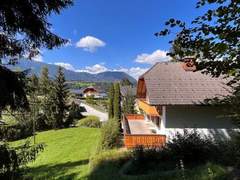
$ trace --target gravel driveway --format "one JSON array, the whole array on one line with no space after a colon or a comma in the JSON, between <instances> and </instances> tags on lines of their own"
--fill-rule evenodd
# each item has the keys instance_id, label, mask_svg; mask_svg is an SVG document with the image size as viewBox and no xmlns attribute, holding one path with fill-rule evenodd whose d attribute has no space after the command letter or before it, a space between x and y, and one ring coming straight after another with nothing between
<instances>
[{"instance_id":1,"label":"gravel driveway","mask_svg":"<svg viewBox=\"0 0 240 180\"><path fill-rule=\"evenodd\" d=\"M84 103L79 101L80 100L75 100L76 103L81 104L79 105L85 107L86 111L87 112L82 112L82 115L86 116L93 115L99 117L100 121L107 121L108 119L108 114L95 109L92 107Z\"/></svg>"}]
</instances>

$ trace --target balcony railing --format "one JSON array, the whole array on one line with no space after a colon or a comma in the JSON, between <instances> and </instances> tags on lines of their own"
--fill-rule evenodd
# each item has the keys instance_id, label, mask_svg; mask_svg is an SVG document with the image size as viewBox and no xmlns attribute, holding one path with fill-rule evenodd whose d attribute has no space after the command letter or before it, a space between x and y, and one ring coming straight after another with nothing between
<instances>
[{"instance_id":1,"label":"balcony railing","mask_svg":"<svg viewBox=\"0 0 240 180\"><path fill-rule=\"evenodd\" d=\"M142 122L144 126L144 116L142 115L134 114L130 114L128 115L124 115L122 119L122 121L124 132L124 146L127 148L133 148L137 146L150 147L160 147L165 145L166 141L166 136L164 135L156 134L152 133L142 134L136 134L130 131L133 129L137 127L130 127L134 125L130 125L129 121L142 121ZM138 131L142 131L140 130L138 129ZM144 133L144 129L142 129L143 131Z\"/></svg>"}]
</instances>

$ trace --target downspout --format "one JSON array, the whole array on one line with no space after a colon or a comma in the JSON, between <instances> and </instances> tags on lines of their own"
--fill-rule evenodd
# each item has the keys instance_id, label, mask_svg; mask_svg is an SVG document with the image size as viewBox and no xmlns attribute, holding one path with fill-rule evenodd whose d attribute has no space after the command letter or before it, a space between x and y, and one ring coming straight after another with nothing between
<instances>
[{"instance_id":1,"label":"downspout","mask_svg":"<svg viewBox=\"0 0 240 180\"><path fill-rule=\"evenodd\" d=\"M161 134L165 135L166 133L166 106L162 106L162 112L161 127Z\"/></svg>"}]
</instances>

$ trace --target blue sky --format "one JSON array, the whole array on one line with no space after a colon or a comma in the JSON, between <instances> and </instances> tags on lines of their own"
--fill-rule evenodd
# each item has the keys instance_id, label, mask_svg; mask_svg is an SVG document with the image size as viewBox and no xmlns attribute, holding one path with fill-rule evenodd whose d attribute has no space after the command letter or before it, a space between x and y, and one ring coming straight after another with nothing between
<instances>
[{"instance_id":1,"label":"blue sky","mask_svg":"<svg viewBox=\"0 0 240 180\"><path fill-rule=\"evenodd\" d=\"M71 41L68 45L51 51L43 49L41 55L35 59L48 63L56 63L70 69L77 71L85 71L95 73L110 70L122 70L136 77L145 71L157 61L164 61L168 59L165 54L169 49L168 41L174 37L172 36L158 38L154 36L154 33L162 29L166 20L170 18L178 18L185 21L190 21L194 17L201 14L203 10L195 10L196 0L75 0L74 4L71 8L66 9L59 15L51 15L49 20L52 25L53 32Z\"/></svg>"}]
</instances>

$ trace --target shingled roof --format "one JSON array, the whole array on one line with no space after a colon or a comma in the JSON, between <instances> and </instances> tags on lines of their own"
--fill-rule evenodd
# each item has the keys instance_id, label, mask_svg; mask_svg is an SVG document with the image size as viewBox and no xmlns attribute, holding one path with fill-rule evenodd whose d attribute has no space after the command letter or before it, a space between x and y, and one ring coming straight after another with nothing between
<instances>
[{"instance_id":1,"label":"shingled roof","mask_svg":"<svg viewBox=\"0 0 240 180\"><path fill-rule=\"evenodd\" d=\"M146 87L146 92L147 100L150 105L185 105L200 104L206 99L210 99L216 97L221 97L229 94L229 88L226 84L226 80L222 78L214 78L209 75L202 73L198 71L195 72L191 71L184 71L182 62L166 62L164 63L157 63L149 70L140 77L144 82Z\"/></svg>"}]
</instances>

